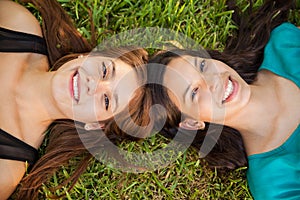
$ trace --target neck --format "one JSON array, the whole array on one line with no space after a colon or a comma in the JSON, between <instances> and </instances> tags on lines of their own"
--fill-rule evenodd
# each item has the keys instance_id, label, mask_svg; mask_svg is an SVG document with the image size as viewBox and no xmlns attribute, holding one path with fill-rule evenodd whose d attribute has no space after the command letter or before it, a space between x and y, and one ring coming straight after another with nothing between
<instances>
[{"instance_id":1,"label":"neck","mask_svg":"<svg viewBox=\"0 0 300 200\"><path fill-rule=\"evenodd\" d=\"M251 134L258 135L262 135L265 130L270 128L270 124L273 124L276 120L278 116L280 111L278 103L276 99L276 94L272 91L265 87L259 86L251 86L251 92L252 90L251 98L246 108L245 108L234 118L235 120L230 121L231 126L235 128L241 132L241 133L245 132L247 135Z\"/></svg>"},{"instance_id":2,"label":"neck","mask_svg":"<svg viewBox=\"0 0 300 200\"><path fill-rule=\"evenodd\" d=\"M266 77L262 77L258 76L258 80L254 84L250 85L251 90L251 94L250 99L247 105L242 109L233 117L229 120L224 123L233 128L234 128L240 132L244 141L248 155L255 153L260 150L259 148L264 146L272 140L277 126L281 119L283 109L278 96L276 89L274 86L275 83L270 79L266 80Z\"/></svg>"},{"instance_id":3,"label":"neck","mask_svg":"<svg viewBox=\"0 0 300 200\"><path fill-rule=\"evenodd\" d=\"M247 105L237 113L237 115L231 118L230 121L226 121L225 124L238 130L242 135L248 155L259 153L271 150L279 146L284 143L299 125L300 117L299 119L300 113L299 109L300 103L299 88L290 81L275 75L270 72L260 72L256 82L250 86L251 88L251 96Z\"/></svg>"},{"instance_id":4,"label":"neck","mask_svg":"<svg viewBox=\"0 0 300 200\"><path fill-rule=\"evenodd\" d=\"M50 124L54 120L63 117L53 102L52 95L51 86L51 82L54 72L36 71L30 71L25 73L21 82L18 87L17 92L17 101L20 112L20 116L22 116L22 113L37 123L42 124L46 126Z\"/></svg>"}]
</instances>

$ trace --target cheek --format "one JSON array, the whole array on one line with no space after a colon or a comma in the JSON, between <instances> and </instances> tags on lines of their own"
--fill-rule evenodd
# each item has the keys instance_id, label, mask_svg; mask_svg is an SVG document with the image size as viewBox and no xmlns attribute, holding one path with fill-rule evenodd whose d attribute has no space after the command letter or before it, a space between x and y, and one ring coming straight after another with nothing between
<instances>
[{"instance_id":1,"label":"cheek","mask_svg":"<svg viewBox=\"0 0 300 200\"><path fill-rule=\"evenodd\" d=\"M96 105L94 103L93 99L85 99L85 101L78 104L74 103L72 109L74 116L75 120L77 120L85 123L87 122L91 122L96 121L97 117L96 112L95 114L96 109Z\"/></svg>"},{"instance_id":2,"label":"cheek","mask_svg":"<svg viewBox=\"0 0 300 200\"><path fill-rule=\"evenodd\" d=\"M209 94L205 95L199 96L199 98L197 102L197 108L195 108L195 110L198 114L198 119L199 119L203 121L207 121L207 122L211 121L211 120L213 116L213 111L215 107L213 103L214 103L212 96Z\"/></svg>"},{"instance_id":3,"label":"cheek","mask_svg":"<svg viewBox=\"0 0 300 200\"><path fill-rule=\"evenodd\" d=\"M95 121L103 121L108 119L114 116L111 109L105 110L101 104L101 101L99 99L95 98L89 102L86 106L88 112L86 113L88 118L94 122Z\"/></svg>"},{"instance_id":4,"label":"cheek","mask_svg":"<svg viewBox=\"0 0 300 200\"><path fill-rule=\"evenodd\" d=\"M68 82L65 76L58 75L54 77L52 83L52 90L51 90L53 97L58 105L64 105L70 107L72 106L72 100Z\"/></svg>"},{"instance_id":5,"label":"cheek","mask_svg":"<svg viewBox=\"0 0 300 200\"><path fill-rule=\"evenodd\" d=\"M226 111L225 108L221 108L213 99L214 98L208 98L206 99L201 101L198 105L198 119L202 121L215 123L219 124L223 124L224 123Z\"/></svg>"}]
</instances>

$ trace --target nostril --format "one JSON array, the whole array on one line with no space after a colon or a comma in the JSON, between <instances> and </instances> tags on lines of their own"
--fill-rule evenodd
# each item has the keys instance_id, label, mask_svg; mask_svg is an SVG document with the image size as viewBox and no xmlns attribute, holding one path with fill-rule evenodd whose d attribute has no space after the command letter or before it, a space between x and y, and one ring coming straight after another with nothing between
<instances>
[{"instance_id":1,"label":"nostril","mask_svg":"<svg viewBox=\"0 0 300 200\"><path fill-rule=\"evenodd\" d=\"M209 86L208 87L209 91L212 93L216 92L217 88L216 90L217 86L218 85L211 85Z\"/></svg>"},{"instance_id":2,"label":"nostril","mask_svg":"<svg viewBox=\"0 0 300 200\"><path fill-rule=\"evenodd\" d=\"M88 83L89 81L90 83L91 79L88 75L86 78Z\"/></svg>"},{"instance_id":3,"label":"nostril","mask_svg":"<svg viewBox=\"0 0 300 200\"><path fill-rule=\"evenodd\" d=\"M86 81L87 85L86 83L87 88L87 92L89 95L93 95L94 92L93 89L95 86L94 84L95 82L94 78L91 76L86 76L86 79L87 83Z\"/></svg>"},{"instance_id":4,"label":"nostril","mask_svg":"<svg viewBox=\"0 0 300 200\"><path fill-rule=\"evenodd\" d=\"M94 80L95 80L93 76L89 75L86 75L86 78L87 82L94 82Z\"/></svg>"}]
</instances>

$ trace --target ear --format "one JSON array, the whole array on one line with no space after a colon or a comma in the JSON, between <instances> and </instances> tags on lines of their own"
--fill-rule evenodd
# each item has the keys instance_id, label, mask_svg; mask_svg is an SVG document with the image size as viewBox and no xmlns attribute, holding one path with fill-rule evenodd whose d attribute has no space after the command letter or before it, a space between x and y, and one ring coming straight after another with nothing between
<instances>
[{"instance_id":1,"label":"ear","mask_svg":"<svg viewBox=\"0 0 300 200\"><path fill-rule=\"evenodd\" d=\"M84 125L84 129L88 131L91 130L95 130L104 129L105 127L105 123L95 122L91 123L87 123Z\"/></svg>"},{"instance_id":2,"label":"ear","mask_svg":"<svg viewBox=\"0 0 300 200\"><path fill-rule=\"evenodd\" d=\"M199 121L189 118L188 118L183 121L179 123L179 127L187 130L203 130L205 127L205 123L203 121Z\"/></svg>"}]
</instances>

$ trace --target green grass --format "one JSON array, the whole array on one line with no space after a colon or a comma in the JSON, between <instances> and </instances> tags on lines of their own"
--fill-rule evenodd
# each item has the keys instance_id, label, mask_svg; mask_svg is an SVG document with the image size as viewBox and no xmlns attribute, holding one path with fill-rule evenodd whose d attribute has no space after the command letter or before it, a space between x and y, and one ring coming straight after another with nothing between
<instances>
[{"instance_id":1,"label":"green grass","mask_svg":"<svg viewBox=\"0 0 300 200\"><path fill-rule=\"evenodd\" d=\"M204 162L199 160L197 152L189 150L180 155L176 160L167 166L154 171L149 171L142 173L127 173L107 166L97 161L93 161L89 166L86 172L81 176L80 180L70 194L63 199L171 199L226 199L230 200L235 199L252 199L248 190L245 179L245 174L246 168L241 168L234 171L229 171L225 173L221 173L207 168ZM133 151L139 151L148 152L147 148L156 149L158 144L164 145L167 141L159 136L154 136L146 140L147 145L142 144L130 143L122 144L123 149L130 149ZM44 188L44 193L49 193L48 187L55 186L70 174L72 169L63 168L53 177L51 182L46 184ZM64 190L55 192L60 195Z\"/></svg>"},{"instance_id":2,"label":"green grass","mask_svg":"<svg viewBox=\"0 0 300 200\"><path fill-rule=\"evenodd\" d=\"M251 199L245 178L246 167L221 174L206 167L203 161L199 161L197 152L190 149L178 156L176 160L167 166L154 171L142 173L126 173L103 164L96 160L92 161L87 170L80 178L74 189L62 199L185 199ZM184 34L204 47L222 50L226 39L235 27L231 20L232 12L225 9L225 0L192 0L188 1L166 0L88 0L58 0L73 19L78 29L83 35L91 40L91 23L89 11L92 11L93 21L97 31L96 39L98 43L115 34L131 29L143 27L164 27ZM123 144L123 149L138 149L138 145L145 152L164 146L167 142L159 136L153 136L141 144ZM49 187L55 186L69 176L73 168L62 168L44 187L42 193L49 194ZM291 20L300 26L300 16L296 12L291 14ZM241 5L247 8L247 1L240 0ZM66 190L56 191L56 194L61 194ZM258 0L255 5L259 6L262 0ZM300 6L300 0L296 1Z\"/></svg>"}]
</instances>

